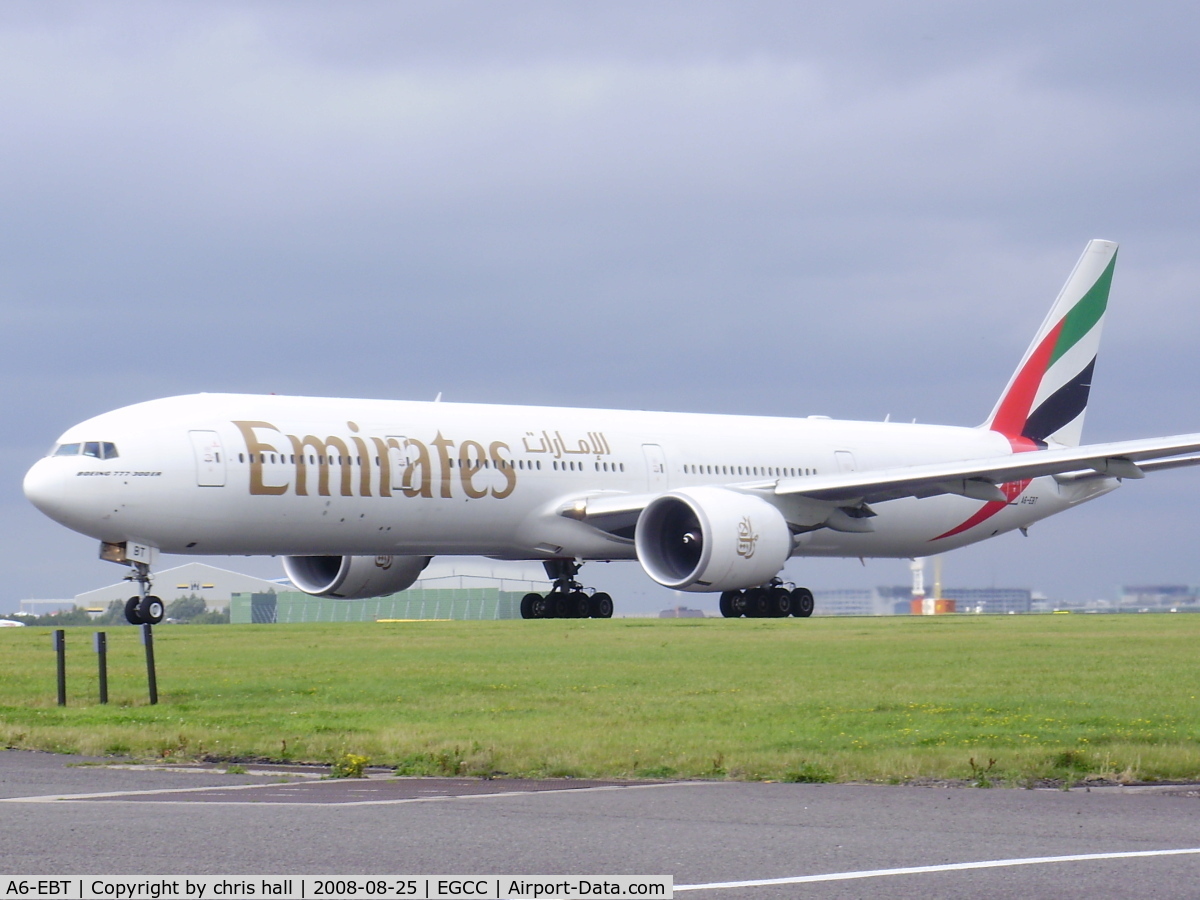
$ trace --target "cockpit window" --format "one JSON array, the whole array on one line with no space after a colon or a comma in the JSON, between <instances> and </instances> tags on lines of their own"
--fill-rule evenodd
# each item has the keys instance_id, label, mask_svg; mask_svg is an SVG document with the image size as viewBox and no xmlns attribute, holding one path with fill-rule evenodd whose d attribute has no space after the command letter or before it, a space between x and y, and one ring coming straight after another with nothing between
<instances>
[{"instance_id":1,"label":"cockpit window","mask_svg":"<svg viewBox=\"0 0 1200 900\"><path fill-rule=\"evenodd\" d=\"M70 456L81 455L104 460L117 458L119 454L115 444L111 442L88 441L88 442L65 443L56 446L51 452L51 456Z\"/></svg>"}]
</instances>

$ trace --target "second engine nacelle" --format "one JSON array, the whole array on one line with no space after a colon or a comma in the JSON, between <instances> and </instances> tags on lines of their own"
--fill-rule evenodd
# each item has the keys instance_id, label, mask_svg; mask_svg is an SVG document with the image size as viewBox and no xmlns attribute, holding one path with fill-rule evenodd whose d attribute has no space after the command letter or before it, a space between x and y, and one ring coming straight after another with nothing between
<instances>
[{"instance_id":1,"label":"second engine nacelle","mask_svg":"<svg viewBox=\"0 0 1200 900\"><path fill-rule=\"evenodd\" d=\"M778 574L792 550L791 532L781 512L762 498L721 488L701 486L673 491L651 500L636 522L635 545L638 558L649 577L666 587L680 591L711 592L741 589L765 583Z\"/></svg>"},{"instance_id":2,"label":"second engine nacelle","mask_svg":"<svg viewBox=\"0 0 1200 900\"><path fill-rule=\"evenodd\" d=\"M364 599L387 595L407 588L415 581L430 561L431 557L421 556L298 556L284 558L283 565L286 575L297 588L310 595L343 599Z\"/></svg>"}]
</instances>

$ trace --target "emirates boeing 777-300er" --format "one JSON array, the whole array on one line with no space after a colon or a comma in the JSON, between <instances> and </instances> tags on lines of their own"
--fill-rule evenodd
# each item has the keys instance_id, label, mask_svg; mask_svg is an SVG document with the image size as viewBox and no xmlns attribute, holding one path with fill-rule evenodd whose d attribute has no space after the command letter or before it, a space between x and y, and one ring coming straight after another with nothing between
<instances>
[{"instance_id":1,"label":"emirates boeing 777-300er","mask_svg":"<svg viewBox=\"0 0 1200 900\"><path fill-rule=\"evenodd\" d=\"M1146 472L1200 463L1200 433L1081 446L1080 440L1117 250L1111 241L1090 242L990 415L979 427L635 411L203 393L155 400L105 413L68 429L25 477L24 493L45 515L101 542L101 557L127 565L140 588L125 609L131 623L160 622L164 604L148 590L156 554L279 555L293 585L316 596L351 599L387 595L411 585L434 555L479 555L501 559L543 561L554 588L521 601L524 618L612 616L612 597L585 591L576 577L583 561L636 559L652 579L671 590L719 593L724 616L808 616L814 608L810 590L785 586L779 575L790 556L921 558L1017 529L1111 491Z\"/></svg>"}]
</instances>

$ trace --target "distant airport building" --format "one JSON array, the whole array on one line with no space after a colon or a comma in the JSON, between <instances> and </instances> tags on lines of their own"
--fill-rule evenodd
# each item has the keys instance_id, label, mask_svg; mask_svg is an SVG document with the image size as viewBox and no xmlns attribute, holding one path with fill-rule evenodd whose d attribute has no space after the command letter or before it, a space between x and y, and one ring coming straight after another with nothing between
<instances>
[{"instance_id":1,"label":"distant airport building","mask_svg":"<svg viewBox=\"0 0 1200 900\"><path fill-rule=\"evenodd\" d=\"M703 610L689 608L681 605L673 608L660 611L658 615L659 618L704 618L705 614Z\"/></svg>"},{"instance_id":2,"label":"distant airport building","mask_svg":"<svg viewBox=\"0 0 1200 900\"><path fill-rule=\"evenodd\" d=\"M839 615L860 616L889 615L894 613L893 604L881 588L869 589L821 589L813 588L814 602L814 616L835 616Z\"/></svg>"},{"instance_id":3,"label":"distant airport building","mask_svg":"<svg viewBox=\"0 0 1200 900\"><path fill-rule=\"evenodd\" d=\"M184 565L154 573L152 592L168 604L181 597L197 596L203 599L208 609L217 610L228 608L233 593L278 590L285 586L276 582L223 569L200 562L192 562ZM137 593L137 586L127 580L109 586L77 595L73 604L91 610L106 610L113 600L124 601Z\"/></svg>"},{"instance_id":4,"label":"distant airport building","mask_svg":"<svg viewBox=\"0 0 1200 900\"><path fill-rule=\"evenodd\" d=\"M459 590L488 588L511 593L547 592L552 586L542 565L534 561L508 561L474 557L435 557L429 564L409 590L450 589Z\"/></svg>"},{"instance_id":5,"label":"distant airport building","mask_svg":"<svg viewBox=\"0 0 1200 900\"><path fill-rule=\"evenodd\" d=\"M880 598L881 606L888 610L884 614L907 615L911 613L911 606L913 598L913 591L911 586L881 586L874 589Z\"/></svg>"},{"instance_id":6,"label":"distant airport building","mask_svg":"<svg viewBox=\"0 0 1200 900\"><path fill-rule=\"evenodd\" d=\"M358 622L388 620L423 620L442 619L491 620L520 618L520 600L525 592L500 591L493 587L454 589L411 589L382 597L362 600L345 600L316 597L293 590L234 594L230 604L230 623L235 624L291 624L315 622Z\"/></svg>"},{"instance_id":7,"label":"distant airport building","mask_svg":"<svg viewBox=\"0 0 1200 900\"><path fill-rule=\"evenodd\" d=\"M314 597L295 590L286 585L234 594L230 606L230 622L236 624L283 624L313 622L354 622L388 620L460 619L487 620L520 618L520 599L527 593L549 591L550 583L542 566L536 562L500 561L469 557L449 557L433 560L410 589L382 597L362 600L344 600Z\"/></svg>"},{"instance_id":8,"label":"distant airport building","mask_svg":"<svg viewBox=\"0 0 1200 900\"><path fill-rule=\"evenodd\" d=\"M943 589L943 596L957 601L957 611L961 613L990 614L1020 614L1032 612L1033 593L1030 589L1010 588L952 588Z\"/></svg>"},{"instance_id":9,"label":"distant airport building","mask_svg":"<svg viewBox=\"0 0 1200 900\"><path fill-rule=\"evenodd\" d=\"M1122 586L1117 608L1121 611L1200 611L1200 589L1191 586L1175 584Z\"/></svg>"},{"instance_id":10,"label":"distant airport building","mask_svg":"<svg viewBox=\"0 0 1200 900\"><path fill-rule=\"evenodd\" d=\"M863 616L886 615L906 615L911 613L912 587L907 586L882 586L871 589L813 589L815 604L814 615L848 615ZM995 614L1026 613L1031 612L1033 591L1022 588L958 588L950 587L942 590L943 598L956 601L956 608L959 613Z\"/></svg>"}]
</instances>

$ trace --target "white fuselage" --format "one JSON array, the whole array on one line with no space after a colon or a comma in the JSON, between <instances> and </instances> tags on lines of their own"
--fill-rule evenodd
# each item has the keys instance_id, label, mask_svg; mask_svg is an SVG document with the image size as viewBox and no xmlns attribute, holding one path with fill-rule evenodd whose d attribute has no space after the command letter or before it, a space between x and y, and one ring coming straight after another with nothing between
<instances>
[{"instance_id":1,"label":"white fuselage","mask_svg":"<svg viewBox=\"0 0 1200 900\"><path fill-rule=\"evenodd\" d=\"M887 423L652 412L248 395L199 394L140 403L87 420L63 433L58 446L102 442L115 447L115 459L81 453L48 456L35 464L26 478L26 494L57 522L102 541L144 544L169 553L208 555L481 555L504 558L632 559L634 543L557 513L576 498L653 494L696 485L726 485L1002 456L1013 451L1007 438L985 429ZM1017 486L1005 505L953 495L879 502L870 533L847 533L823 527L797 535L792 556L913 557L954 548L1029 524L1114 488L1113 478L1066 485L1043 476Z\"/></svg>"}]
</instances>

